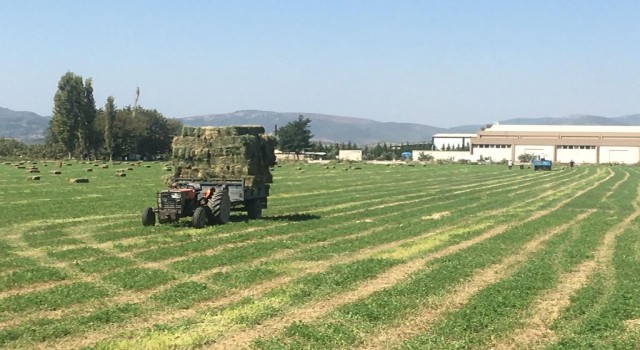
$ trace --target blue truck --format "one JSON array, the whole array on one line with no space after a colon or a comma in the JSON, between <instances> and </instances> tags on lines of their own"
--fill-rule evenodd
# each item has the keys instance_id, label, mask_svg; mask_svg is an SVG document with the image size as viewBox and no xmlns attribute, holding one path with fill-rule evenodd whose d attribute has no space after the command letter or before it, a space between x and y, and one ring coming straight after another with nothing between
<instances>
[{"instance_id":1,"label":"blue truck","mask_svg":"<svg viewBox=\"0 0 640 350\"><path fill-rule=\"evenodd\" d=\"M531 161L531 165L534 170L534 171L541 170L545 170L550 171L552 167L552 162L551 160L539 159L534 159Z\"/></svg>"}]
</instances>

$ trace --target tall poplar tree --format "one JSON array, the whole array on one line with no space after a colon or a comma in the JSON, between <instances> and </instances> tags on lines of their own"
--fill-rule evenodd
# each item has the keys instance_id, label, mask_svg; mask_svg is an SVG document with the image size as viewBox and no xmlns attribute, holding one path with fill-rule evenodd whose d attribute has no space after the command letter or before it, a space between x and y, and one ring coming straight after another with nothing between
<instances>
[{"instance_id":1,"label":"tall poplar tree","mask_svg":"<svg viewBox=\"0 0 640 350\"><path fill-rule=\"evenodd\" d=\"M71 72L67 72L60 79L57 90L54 97L54 105L50 124L51 130L55 137L64 147L70 159L77 146L80 124L85 112L85 90L83 84L82 78Z\"/></svg>"},{"instance_id":2,"label":"tall poplar tree","mask_svg":"<svg viewBox=\"0 0 640 350\"><path fill-rule=\"evenodd\" d=\"M97 111L93 94L92 79L89 78L85 80L84 89L84 97L83 112L79 121L78 136L79 138L82 155L88 154L89 148L93 148L93 144L97 141L95 137L96 130L94 128Z\"/></svg>"},{"instance_id":3,"label":"tall poplar tree","mask_svg":"<svg viewBox=\"0 0 640 350\"><path fill-rule=\"evenodd\" d=\"M109 96L105 105L105 114L104 141L105 148L106 148L109 155L109 160L112 161L113 153L114 140L113 139L113 127L116 117L116 109L113 96Z\"/></svg>"}]
</instances>

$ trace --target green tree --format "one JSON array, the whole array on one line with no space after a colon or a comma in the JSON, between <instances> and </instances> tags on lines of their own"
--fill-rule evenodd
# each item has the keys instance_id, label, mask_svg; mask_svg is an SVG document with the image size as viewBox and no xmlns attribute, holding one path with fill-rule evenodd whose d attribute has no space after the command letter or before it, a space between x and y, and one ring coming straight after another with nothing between
<instances>
[{"instance_id":1,"label":"green tree","mask_svg":"<svg viewBox=\"0 0 640 350\"><path fill-rule=\"evenodd\" d=\"M136 149L135 153L147 158L153 157L165 153L171 148L172 136L177 135L176 126L169 123L169 120L156 110L150 110L142 108L138 106L134 111L135 115L134 123L136 124Z\"/></svg>"},{"instance_id":2,"label":"green tree","mask_svg":"<svg viewBox=\"0 0 640 350\"><path fill-rule=\"evenodd\" d=\"M50 123L50 127L55 139L63 145L70 159L78 143L78 138L81 121L85 112L85 90L83 84L82 77L78 76L71 72L67 72L59 81L57 90L54 97L54 106Z\"/></svg>"},{"instance_id":3,"label":"green tree","mask_svg":"<svg viewBox=\"0 0 640 350\"><path fill-rule=\"evenodd\" d=\"M105 105L104 114L105 117L104 122L104 145L106 149L109 156L109 160L112 161L113 159L113 148L114 144L113 133L113 128L116 117L116 108L113 96L109 96Z\"/></svg>"},{"instance_id":4,"label":"green tree","mask_svg":"<svg viewBox=\"0 0 640 350\"><path fill-rule=\"evenodd\" d=\"M84 87L84 97L83 111L79 120L78 137L81 147L80 151L83 157L89 153L89 150L96 150L99 146L99 142L95 128L95 123L97 111L93 94L92 79L89 78L85 80Z\"/></svg>"},{"instance_id":5,"label":"green tree","mask_svg":"<svg viewBox=\"0 0 640 350\"><path fill-rule=\"evenodd\" d=\"M311 121L309 118L305 118L303 115L299 115L298 119L289 123L283 127L278 128L278 144L282 152L294 152L298 158L298 155L311 147L311 139L313 136L309 127Z\"/></svg>"},{"instance_id":6,"label":"green tree","mask_svg":"<svg viewBox=\"0 0 640 350\"><path fill-rule=\"evenodd\" d=\"M0 138L0 157L7 157L9 158L18 157L27 153L28 146L22 142L11 138Z\"/></svg>"},{"instance_id":7,"label":"green tree","mask_svg":"<svg viewBox=\"0 0 640 350\"><path fill-rule=\"evenodd\" d=\"M520 162L525 163L531 162L531 160L535 158L535 156L534 154L530 154L524 153L522 154L521 154L517 157Z\"/></svg>"}]
</instances>

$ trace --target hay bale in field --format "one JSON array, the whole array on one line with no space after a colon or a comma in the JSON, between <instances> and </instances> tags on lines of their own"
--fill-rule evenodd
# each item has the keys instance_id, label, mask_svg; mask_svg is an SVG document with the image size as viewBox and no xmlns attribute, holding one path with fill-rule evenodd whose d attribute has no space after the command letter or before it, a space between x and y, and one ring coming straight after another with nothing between
<instances>
[{"instance_id":1,"label":"hay bale in field","mask_svg":"<svg viewBox=\"0 0 640 350\"><path fill-rule=\"evenodd\" d=\"M151 165L145 165L145 168L151 168Z\"/></svg>"},{"instance_id":2,"label":"hay bale in field","mask_svg":"<svg viewBox=\"0 0 640 350\"><path fill-rule=\"evenodd\" d=\"M118 172L114 174L116 175L114 176L119 177L126 177L127 174L126 173Z\"/></svg>"},{"instance_id":3,"label":"hay bale in field","mask_svg":"<svg viewBox=\"0 0 640 350\"><path fill-rule=\"evenodd\" d=\"M37 181L35 180L39 180L42 178L39 176L31 176L26 179L31 180Z\"/></svg>"},{"instance_id":4,"label":"hay bale in field","mask_svg":"<svg viewBox=\"0 0 640 350\"><path fill-rule=\"evenodd\" d=\"M66 163L66 166L71 166L74 164L70 163Z\"/></svg>"},{"instance_id":5,"label":"hay bale in field","mask_svg":"<svg viewBox=\"0 0 640 350\"><path fill-rule=\"evenodd\" d=\"M19 165L15 167L18 169L26 169L26 167L22 165Z\"/></svg>"},{"instance_id":6,"label":"hay bale in field","mask_svg":"<svg viewBox=\"0 0 640 350\"><path fill-rule=\"evenodd\" d=\"M131 171L135 169L131 167L130 167L125 170Z\"/></svg>"},{"instance_id":7,"label":"hay bale in field","mask_svg":"<svg viewBox=\"0 0 640 350\"><path fill-rule=\"evenodd\" d=\"M5 162L2 164L7 165L11 165L11 163L9 162Z\"/></svg>"},{"instance_id":8,"label":"hay bale in field","mask_svg":"<svg viewBox=\"0 0 640 350\"><path fill-rule=\"evenodd\" d=\"M71 184L78 183L89 183L89 179L87 178L73 178L69 180L70 185Z\"/></svg>"},{"instance_id":9,"label":"hay bale in field","mask_svg":"<svg viewBox=\"0 0 640 350\"><path fill-rule=\"evenodd\" d=\"M168 167L165 167L161 169L164 171L172 171L172 168Z\"/></svg>"},{"instance_id":10,"label":"hay bale in field","mask_svg":"<svg viewBox=\"0 0 640 350\"><path fill-rule=\"evenodd\" d=\"M101 165L99 164L93 164L94 167L98 167Z\"/></svg>"},{"instance_id":11,"label":"hay bale in field","mask_svg":"<svg viewBox=\"0 0 640 350\"><path fill-rule=\"evenodd\" d=\"M93 168L86 168L85 171L88 172L92 172L93 170Z\"/></svg>"},{"instance_id":12,"label":"hay bale in field","mask_svg":"<svg viewBox=\"0 0 640 350\"><path fill-rule=\"evenodd\" d=\"M125 169L116 169L116 173L124 173L125 171Z\"/></svg>"},{"instance_id":13,"label":"hay bale in field","mask_svg":"<svg viewBox=\"0 0 640 350\"><path fill-rule=\"evenodd\" d=\"M103 169L108 169L109 167L109 165L106 164L99 166Z\"/></svg>"},{"instance_id":14,"label":"hay bale in field","mask_svg":"<svg viewBox=\"0 0 640 350\"><path fill-rule=\"evenodd\" d=\"M25 171L28 173L40 173L39 169L35 168L32 168Z\"/></svg>"},{"instance_id":15,"label":"hay bale in field","mask_svg":"<svg viewBox=\"0 0 640 350\"><path fill-rule=\"evenodd\" d=\"M59 175L63 172L59 171L55 170L57 171L50 171L50 173L55 175Z\"/></svg>"}]
</instances>

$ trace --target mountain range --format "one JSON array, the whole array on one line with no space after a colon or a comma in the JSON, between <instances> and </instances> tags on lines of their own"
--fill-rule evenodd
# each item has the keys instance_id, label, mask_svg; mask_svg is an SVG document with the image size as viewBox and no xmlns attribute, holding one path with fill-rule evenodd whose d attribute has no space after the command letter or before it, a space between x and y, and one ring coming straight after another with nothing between
<instances>
[{"instance_id":1,"label":"mountain range","mask_svg":"<svg viewBox=\"0 0 640 350\"><path fill-rule=\"evenodd\" d=\"M26 111L14 111L7 108L0 107L0 137L17 139L27 143L36 143L44 140L44 132L49 124L49 118L41 116L35 113Z\"/></svg>"},{"instance_id":2,"label":"mountain range","mask_svg":"<svg viewBox=\"0 0 640 350\"><path fill-rule=\"evenodd\" d=\"M380 142L421 142L430 141L433 134L440 133L475 133L485 124L459 126L450 128L444 128L415 123L381 122L368 119L312 113L287 113L253 110L243 110L230 113L205 115L188 117L180 119L185 125L194 126L260 125L264 126L267 132L272 132L276 126L281 127L303 115L311 120L310 128L314 136L314 140L326 142L351 142L361 145L372 144ZM14 111L7 108L0 107L0 137L14 138L27 143L33 143L42 142L45 130L49 123L49 117L42 117L32 112ZM589 115L576 115L558 118L522 118L502 120L500 124L522 125L526 124L567 125L627 125L640 126L640 114L609 118Z\"/></svg>"}]
</instances>

